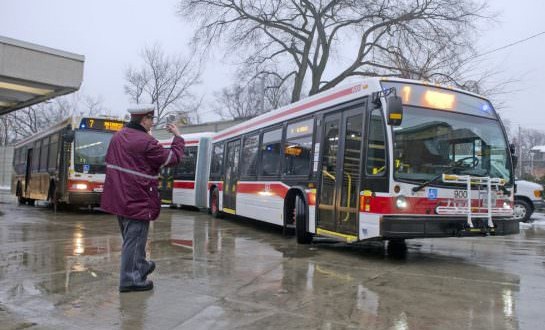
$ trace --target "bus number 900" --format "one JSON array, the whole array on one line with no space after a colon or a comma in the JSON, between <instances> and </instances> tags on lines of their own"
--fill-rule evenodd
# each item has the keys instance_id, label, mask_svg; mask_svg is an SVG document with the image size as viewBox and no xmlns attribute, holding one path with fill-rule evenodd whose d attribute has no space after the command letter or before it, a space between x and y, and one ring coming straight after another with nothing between
<instances>
[{"instance_id":1,"label":"bus number 900","mask_svg":"<svg viewBox=\"0 0 545 330\"><path fill-rule=\"evenodd\" d=\"M461 199L467 199L468 193L467 191L463 190L455 190L454 193L454 198Z\"/></svg>"}]
</instances>

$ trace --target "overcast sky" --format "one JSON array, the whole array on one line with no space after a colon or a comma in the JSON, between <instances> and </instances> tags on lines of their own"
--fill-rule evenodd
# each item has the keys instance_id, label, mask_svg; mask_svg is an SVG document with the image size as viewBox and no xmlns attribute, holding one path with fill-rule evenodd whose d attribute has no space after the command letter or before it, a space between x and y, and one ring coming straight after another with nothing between
<instances>
[{"instance_id":1,"label":"overcast sky","mask_svg":"<svg viewBox=\"0 0 545 330\"><path fill-rule=\"evenodd\" d=\"M85 1L63 0L0 0L0 35L84 55L86 60L82 91L87 95L102 98L104 105L115 113L123 114L129 102L123 91L124 73L128 65L138 65L140 59L138 53L144 46L159 42L167 54L182 53L187 50L186 45L192 34L192 28L175 14L177 0L146 1L142 0L101 0ZM505 96L505 106L500 112L503 118L511 121L513 125L545 131L545 107L540 97L545 97L545 33L537 37L482 57L482 66L498 72L501 79L519 79L511 87L514 91ZM488 2L492 10L500 13L497 24L489 24L478 42L478 49L484 53L545 31L543 16L545 12L545 1L527 0L512 1L504 0L493 0ZM227 85L231 68L213 57L208 63L200 92L211 96L213 92ZM201 116L205 121L217 119L212 112Z\"/></svg>"}]
</instances>

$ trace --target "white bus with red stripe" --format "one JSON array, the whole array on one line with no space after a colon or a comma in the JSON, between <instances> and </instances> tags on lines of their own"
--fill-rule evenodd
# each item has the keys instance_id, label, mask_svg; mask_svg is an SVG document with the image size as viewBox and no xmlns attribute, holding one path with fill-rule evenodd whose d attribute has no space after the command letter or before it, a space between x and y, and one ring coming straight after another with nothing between
<instances>
[{"instance_id":1,"label":"white bus with red stripe","mask_svg":"<svg viewBox=\"0 0 545 330\"><path fill-rule=\"evenodd\" d=\"M162 168L161 173L160 190L162 203L180 206L191 206L199 208L207 208L207 185L210 162L210 146L212 137L214 133L210 132L182 134L185 141L184 155L181 163L174 167L166 168ZM171 143L172 139L160 140L160 142L165 148L169 148Z\"/></svg>"},{"instance_id":2,"label":"white bus with red stripe","mask_svg":"<svg viewBox=\"0 0 545 330\"><path fill-rule=\"evenodd\" d=\"M118 118L104 117L81 117L73 116L54 126L17 143L15 147L13 164L15 169L12 181L12 191L18 198L20 204L33 204L37 200L49 201L55 207L60 204L83 206L99 206L104 182L106 166L105 157L111 139L114 133L124 127L125 122Z\"/></svg>"},{"instance_id":3,"label":"white bus with red stripe","mask_svg":"<svg viewBox=\"0 0 545 330\"><path fill-rule=\"evenodd\" d=\"M505 235L518 232L518 222L512 219L513 189L512 152L500 119L488 100L472 93L411 80L378 78L370 78L347 86L329 90L263 115L217 133L213 140L209 186L209 210L216 216L227 213L263 221L294 229L299 243L309 243L313 236L325 236L349 242L372 239L401 240L406 238L484 235Z\"/></svg>"}]
</instances>

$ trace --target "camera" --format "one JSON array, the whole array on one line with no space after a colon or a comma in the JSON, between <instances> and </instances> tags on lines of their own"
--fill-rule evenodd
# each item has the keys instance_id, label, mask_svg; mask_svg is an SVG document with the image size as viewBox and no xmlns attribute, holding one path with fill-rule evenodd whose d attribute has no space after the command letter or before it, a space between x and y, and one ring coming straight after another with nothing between
<instances>
[{"instance_id":1,"label":"camera","mask_svg":"<svg viewBox=\"0 0 545 330\"><path fill-rule=\"evenodd\" d=\"M175 123L177 118L176 119L176 115L170 114L166 116L166 122L167 124L171 123Z\"/></svg>"},{"instance_id":2,"label":"camera","mask_svg":"<svg viewBox=\"0 0 545 330\"><path fill-rule=\"evenodd\" d=\"M168 114L165 118L165 124L161 127L164 129L166 129L167 125L171 123L176 123L177 119L177 116L173 114Z\"/></svg>"}]
</instances>

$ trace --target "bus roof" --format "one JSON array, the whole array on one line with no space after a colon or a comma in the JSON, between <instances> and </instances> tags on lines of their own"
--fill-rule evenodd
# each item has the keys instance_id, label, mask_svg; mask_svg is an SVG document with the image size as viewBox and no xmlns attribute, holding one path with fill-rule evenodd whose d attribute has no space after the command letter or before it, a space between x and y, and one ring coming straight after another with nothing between
<instances>
[{"instance_id":1,"label":"bus roof","mask_svg":"<svg viewBox=\"0 0 545 330\"><path fill-rule=\"evenodd\" d=\"M186 145L198 145L201 138L211 138L217 133L211 132L201 132L197 133L183 134L181 136L184 138ZM173 137L170 137L172 138L158 140L161 145L165 146L169 146L172 142Z\"/></svg>"},{"instance_id":2,"label":"bus roof","mask_svg":"<svg viewBox=\"0 0 545 330\"><path fill-rule=\"evenodd\" d=\"M363 97L382 90L381 81L387 81L416 84L444 88L454 91L482 98L482 96L456 88L450 87L428 82L415 80L396 78L373 77L342 85L315 95L306 98L299 101L271 111L253 118L247 121L218 132L214 137L214 141L221 141L265 127L279 123L324 109L330 106L340 104Z\"/></svg>"},{"instance_id":3,"label":"bus roof","mask_svg":"<svg viewBox=\"0 0 545 330\"><path fill-rule=\"evenodd\" d=\"M457 92L467 94L481 98L482 96L466 91L460 89L419 80L397 78L373 77L342 85L318 94L306 98L296 102L271 111L234 126L218 132L214 137L214 141L222 141L238 135L245 134L259 129L321 110L333 105L341 104L382 90L381 81L388 81L423 85L444 88Z\"/></svg>"}]
</instances>

